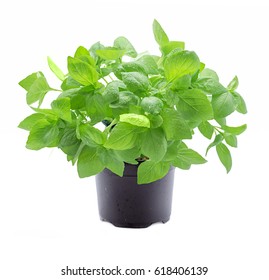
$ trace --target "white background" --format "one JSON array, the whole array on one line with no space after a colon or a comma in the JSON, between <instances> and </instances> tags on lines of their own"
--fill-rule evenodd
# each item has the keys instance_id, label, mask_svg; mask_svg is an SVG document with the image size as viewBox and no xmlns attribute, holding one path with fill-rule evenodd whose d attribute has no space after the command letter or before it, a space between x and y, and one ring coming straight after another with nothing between
<instances>
[{"instance_id":1,"label":"white background","mask_svg":"<svg viewBox=\"0 0 269 280\"><path fill-rule=\"evenodd\" d=\"M1 38L0 49L1 92L0 105L1 134L0 139L1 158L0 193L0 279L46 280L63 279L97 279L97 277L60 277L60 269L68 265L72 267L85 266L92 268L115 266L152 269L158 266L209 266L209 273L204 277L159 277L165 279L209 279L228 280L269 279L269 207L268 160L269 156L268 141L268 94L269 44L268 39L269 7L259 1L191 1L140 1L49 1L12 0L0 2L0 14ZM240 82L239 91L246 100L249 111L247 116L236 116L231 125L248 124L248 131L239 137L239 148L232 150L234 163L231 173L227 176L212 149L208 157L209 162L202 166L195 166L189 171L177 171L176 176L172 216L169 223L155 225L145 229L121 229L99 221L97 208L94 178L79 180L75 169L66 161L65 156L56 150L29 151L24 148L27 132L17 129L18 123L31 112L25 102L25 92L17 84L22 78L35 71L42 70L55 87L60 86L50 73L46 64L46 56L49 55L66 71L66 57L73 54L78 45L87 47L99 40L106 44L112 43L114 38L121 35L128 37L140 52L146 50L158 53L151 29L153 18L158 19L172 40L185 40L187 49L195 50L207 66L216 70L225 85L237 74ZM204 153L207 142L196 137L192 146ZM129 277L133 279L154 279L149 275L145 277Z\"/></svg>"}]
</instances>

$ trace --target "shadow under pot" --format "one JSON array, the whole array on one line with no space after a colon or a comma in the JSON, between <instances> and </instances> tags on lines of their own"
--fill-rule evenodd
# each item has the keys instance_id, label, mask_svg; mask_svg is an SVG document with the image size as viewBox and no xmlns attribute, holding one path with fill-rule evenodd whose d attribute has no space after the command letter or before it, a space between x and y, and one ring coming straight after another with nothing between
<instances>
[{"instance_id":1,"label":"shadow under pot","mask_svg":"<svg viewBox=\"0 0 269 280\"><path fill-rule=\"evenodd\" d=\"M100 174L96 175L96 183L98 204L100 219L111 223L115 226L129 228L145 228L155 223L159 222L166 223L170 218L171 212L174 177L174 172L175 168L171 167L167 175L161 179L151 183L139 185L137 183L137 171L139 164L135 165L125 164L125 168L123 177L118 176L107 169L103 170Z\"/></svg>"}]
</instances>

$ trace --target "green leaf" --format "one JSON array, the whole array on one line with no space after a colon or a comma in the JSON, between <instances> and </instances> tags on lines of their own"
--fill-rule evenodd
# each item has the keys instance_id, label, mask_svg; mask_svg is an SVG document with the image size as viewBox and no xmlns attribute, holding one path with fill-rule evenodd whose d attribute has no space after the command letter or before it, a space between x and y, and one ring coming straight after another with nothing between
<instances>
[{"instance_id":1,"label":"green leaf","mask_svg":"<svg viewBox=\"0 0 269 280\"><path fill-rule=\"evenodd\" d=\"M238 135L242 133L247 129L247 125L246 124L239 126L235 127L225 126L227 125L222 126L222 129L226 131L224 132L227 132L234 135Z\"/></svg>"},{"instance_id":2,"label":"green leaf","mask_svg":"<svg viewBox=\"0 0 269 280\"><path fill-rule=\"evenodd\" d=\"M189 163L190 164L203 164L207 162L200 154L195 151L191 149L181 148L178 152L177 158L178 157L182 160Z\"/></svg>"},{"instance_id":3,"label":"green leaf","mask_svg":"<svg viewBox=\"0 0 269 280\"><path fill-rule=\"evenodd\" d=\"M68 57L68 70L71 77L78 82L83 85L94 85L98 80L98 73L95 68L87 63L76 58Z\"/></svg>"},{"instance_id":4,"label":"green leaf","mask_svg":"<svg viewBox=\"0 0 269 280\"><path fill-rule=\"evenodd\" d=\"M189 90L183 91L182 93L178 94L179 100L177 107L183 117L189 121L205 121L213 118L213 113L211 105L205 94L199 90L197 89L191 89Z\"/></svg>"},{"instance_id":5,"label":"green leaf","mask_svg":"<svg viewBox=\"0 0 269 280\"><path fill-rule=\"evenodd\" d=\"M214 117L217 118L222 118L227 116L234 112L236 108L235 101L232 94L228 91L219 95L213 95L212 98L212 105L214 113Z\"/></svg>"},{"instance_id":6,"label":"green leaf","mask_svg":"<svg viewBox=\"0 0 269 280\"><path fill-rule=\"evenodd\" d=\"M124 162L118 158L118 157L115 151L113 150L108 150L102 147L99 147L98 152L98 153L103 164L103 165L117 175L121 177L123 176L124 168Z\"/></svg>"},{"instance_id":7,"label":"green leaf","mask_svg":"<svg viewBox=\"0 0 269 280\"><path fill-rule=\"evenodd\" d=\"M26 78L19 82L19 85L23 87L27 92L26 98L27 100L27 104L30 105L38 101L39 101L39 106L40 106L47 92L51 90L50 86L49 86L47 81L42 72L36 72L26 77Z\"/></svg>"},{"instance_id":8,"label":"green leaf","mask_svg":"<svg viewBox=\"0 0 269 280\"><path fill-rule=\"evenodd\" d=\"M35 113L27 117L21 122L20 123L18 126L19 128L29 131L32 129L37 122L43 119L45 119L45 115L41 113Z\"/></svg>"},{"instance_id":9,"label":"green leaf","mask_svg":"<svg viewBox=\"0 0 269 280\"><path fill-rule=\"evenodd\" d=\"M65 79L65 76L61 69L56 65L50 57L47 57L47 59L49 67L51 70L56 76L57 77L62 81L66 80Z\"/></svg>"},{"instance_id":10,"label":"green leaf","mask_svg":"<svg viewBox=\"0 0 269 280\"><path fill-rule=\"evenodd\" d=\"M211 139L214 132L214 128L209 122L205 121L201 122L199 126L198 127L198 128L202 135L209 139Z\"/></svg>"},{"instance_id":11,"label":"green leaf","mask_svg":"<svg viewBox=\"0 0 269 280\"><path fill-rule=\"evenodd\" d=\"M89 124L81 124L79 127L79 134L82 141L87 145L92 146L96 146L96 144L103 145L106 139L106 138L104 134L98 129L94 127Z\"/></svg>"},{"instance_id":12,"label":"green leaf","mask_svg":"<svg viewBox=\"0 0 269 280\"><path fill-rule=\"evenodd\" d=\"M118 158L122 161L131 164L137 164L137 160L136 159L140 157L141 153L139 148L135 146L131 149L125 150L115 150L115 153Z\"/></svg>"},{"instance_id":13,"label":"green leaf","mask_svg":"<svg viewBox=\"0 0 269 280\"><path fill-rule=\"evenodd\" d=\"M55 123L51 123L48 121L44 119L42 119L37 122L32 128L29 135L26 145L27 148L33 150L39 150L45 147L55 146L58 142L59 129Z\"/></svg>"},{"instance_id":14,"label":"green leaf","mask_svg":"<svg viewBox=\"0 0 269 280\"><path fill-rule=\"evenodd\" d=\"M99 50L96 50L96 54L103 59L108 60L116 60L120 58L125 54L125 50L115 48L111 47L107 47L107 48Z\"/></svg>"},{"instance_id":15,"label":"green leaf","mask_svg":"<svg viewBox=\"0 0 269 280\"><path fill-rule=\"evenodd\" d=\"M86 101L86 110L88 115L91 119L91 121L94 125L95 124L101 121L106 117L110 117L112 115L111 110L106 102L105 98L101 95L98 93L88 94Z\"/></svg>"},{"instance_id":16,"label":"green leaf","mask_svg":"<svg viewBox=\"0 0 269 280\"><path fill-rule=\"evenodd\" d=\"M153 57L154 56L148 55L144 55L140 57L136 62L140 64L148 75L159 75L158 66L156 62Z\"/></svg>"},{"instance_id":17,"label":"green leaf","mask_svg":"<svg viewBox=\"0 0 269 280\"><path fill-rule=\"evenodd\" d=\"M145 127L149 128L150 126L150 122L148 118L146 116L142 115L135 114L131 113L127 114L124 114L120 115L120 122L128 123L133 125L141 127Z\"/></svg>"},{"instance_id":18,"label":"green leaf","mask_svg":"<svg viewBox=\"0 0 269 280\"><path fill-rule=\"evenodd\" d=\"M44 77L43 73L41 72L37 72L33 73L28 76L19 82L19 85L25 89L27 91L29 91L31 87L38 78L42 76Z\"/></svg>"},{"instance_id":19,"label":"green leaf","mask_svg":"<svg viewBox=\"0 0 269 280\"><path fill-rule=\"evenodd\" d=\"M117 150L125 150L133 148L135 145L137 137L139 132L144 132L145 128L132 125L128 123L118 123L112 130L110 135L104 146L105 148Z\"/></svg>"},{"instance_id":20,"label":"green leaf","mask_svg":"<svg viewBox=\"0 0 269 280\"><path fill-rule=\"evenodd\" d=\"M164 156L166 152L167 148L167 143L163 129L159 127L160 128L150 129L146 132L143 135L143 137L141 149L141 153L149 158L149 159L157 162L161 160Z\"/></svg>"},{"instance_id":21,"label":"green leaf","mask_svg":"<svg viewBox=\"0 0 269 280\"><path fill-rule=\"evenodd\" d=\"M150 121L150 127L152 128L156 128L160 127L163 123L163 118L159 115L149 115L151 114L147 115L147 116Z\"/></svg>"},{"instance_id":22,"label":"green leaf","mask_svg":"<svg viewBox=\"0 0 269 280\"><path fill-rule=\"evenodd\" d=\"M94 67L94 69L96 65L95 62L94 58L90 56L90 53L85 47L81 46L79 47L78 47L75 53L74 58L78 59Z\"/></svg>"},{"instance_id":23,"label":"green leaf","mask_svg":"<svg viewBox=\"0 0 269 280\"><path fill-rule=\"evenodd\" d=\"M191 75L185 75L179 78L174 81L171 87L171 89L176 90L185 90L190 88L191 84L191 79L192 79Z\"/></svg>"},{"instance_id":24,"label":"green leaf","mask_svg":"<svg viewBox=\"0 0 269 280\"><path fill-rule=\"evenodd\" d=\"M170 168L170 164L167 162L156 162L148 160L139 165L138 170L138 184L147 184L158 180L162 178L169 172Z\"/></svg>"},{"instance_id":25,"label":"green leaf","mask_svg":"<svg viewBox=\"0 0 269 280\"><path fill-rule=\"evenodd\" d=\"M143 74L138 72L124 72L126 73L122 73L122 79L124 83L131 92L138 94L142 92L142 93L146 91L148 91L147 90L149 86L149 81L146 75Z\"/></svg>"},{"instance_id":26,"label":"green leaf","mask_svg":"<svg viewBox=\"0 0 269 280\"><path fill-rule=\"evenodd\" d=\"M242 114L246 114L247 113L247 109L246 104L243 98L240 94L236 92L232 92L232 94L235 100L236 106L236 111L237 111Z\"/></svg>"},{"instance_id":27,"label":"green leaf","mask_svg":"<svg viewBox=\"0 0 269 280\"><path fill-rule=\"evenodd\" d=\"M96 53L97 50L100 50L105 49L104 45L103 45L99 42L94 43L90 48L89 51L90 51L90 55L96 60L94 61L101 62L98 60L100 60L97 54Z\"/></svg>"},{"instance_id":28,"label":"green leaf","mask_svg":"<svg viewBox=\"0 0 269 280\"><path fill-rule=\"evenodd\" d=\"M178 94L175 92L171 90L167 90L169 91L166 91L166 93L162 95L163 102L164 101L165 101L169 107L174 107L177 103L178 105L179 99Z\"/></svg>"},{"instance_id":29,"label":"green leaf","mask_svg":"<svg viewBox=\"0 0 269 280\"><path fill-rule=\"evenodd\" d=\"M81 152L78 158L77 166L77 170L80 178L88 177L91 176L95 175L99 173L103 170L105 166L104 165L101 161L99 155L98 157L97 149L92 147L86 146L85 146Z\"/></svg>"},{"instance_id":30,"label":"green leaf","mask_svg":"<svg viewBox=\"0 0 269 280\"><path fill-rule=\"evenodd\" d=\"M226 169L226 170L228 174L231 169L232 165L232 160L230 152L226 145L222 143L218 143L220 144L216 145L216 150L219 158L221 162L224 166Z\"/></svg>"},{"instance_id":31,"label":"green leaf","mask_svg":"<svg viewBox=\"0 0 269 280\"><path fill-rule=\"evenodd\" d=\"M156 41L159 45L160 46L166 45L169 41L168 37L163 29L159 23L156 19L154 19L153 24L153 30L154 36Z\"/></svg>"},{"instance_id":32,"label":"green leaf","mask_svg":"<svg viewBox=\"0 0 269 280\"><path fill-rule=\"evenodd\" d=\"M159 114L161 111L163 107L163 103L162 100L154 96L149 96L151 97L144 97L141 102L141 106L145 112L155 115Z\"/></svg>"},{"instance_id":33,"label":"green leaf","mask_svg":"<svg viewBox=\"0 0 269 280\"><path fill-rule=\"evenodd\" d=\"M144 67L141 63L134 61L130 61L132 62L126 62L119 65L115 73L116 76L120 79L122 79L122 73L125 72L139 72L145 75L146 75L146 71Z\"/></svg>"},{"instance_id":34,"label":"green leaf","mask_svg":"<svg viewBox=\"0 0 269 280\"><path fill-rule=\"evenodd\" d=\"M205 78L209 78L214 80L218 82L219 80L219 78L216 72L208 68L204 68L199 74L199 79Z\"/></svg>"},{"instance_id":35,"label":"green leaf","mask_svg":"<svg viewBox=\"0 0 269 280\"><path fill-rule=\"evenodd\" d=\"M64 128L62 136L60 140L59 147L61 148L71 146L79 143L79 145L81 141L78 139L77 138L76 127L74 126L68 126Z\"/></svg>"},{"instance_id":36,"label":"green leaf","mask_svg":"<svg viewBox=\"0 0 269 280\"><path fill-rule=\"evenodd\" d=\"M208 94L213 95L218 95L227 92L227 89L223 86L216 80L211 78L205 77L203 78L199 78L193 85L193 87L197 88L202 90Z\"/></svg>"},{"instance_id":37,"label":"green leaf","mask_svg":"<svg viewBox=\"0 0 269 280\"><path fill-rule=\"evenodd\" d=\"M178 157L172 161L172 165L175 167L185 170L189 170L191 166L191 164Z\"/></svg>"},{"instance_id":38,"label":"green leaf","mask_svg":"<svg viewBox=\"0 0 269 280\"><path fill-rule=\"evenodd\" d=\"M214 141L207 147L206 154L207 156L208 151L213 147L217 145L222 142L223 138L224 137L220 134L218 134L217 136L216 134Z\"/></svg>"},{"instance_id":39,"label":"green leaf","mask_svg":"<svg viewBox=\"0 0 269 280\"><path fill-rule=\"evenodd\" d=\"M55 100L51 103L51 107L52 109L59 117L60 118L67 121L67 122L71 122L72 120L71 113L71 109L70 100L67 96L66 98L60 98Z\"/></svg>"},{"instance_id":40,"label":"green leaf","mask_svg":"<svg viewBox=\"0 0 269 280\"><path fill-rule=\"evenodd\" d=\"M235 76L231 82L229 84L227 88L229 91L235 91L237 88L239 84L239 81L237 76Z\"/></svg>"},{"instance_id":41,"label":"green leaf","mask_svg":"<svg viewBox=\"0 0 269 280\"><path fill-rule=\"evenodd\" d=\"M122 36L115 39L114 43L114 47L118 49L123 50L125 51L125 55L127 55L133 58L135 58L137 55L137 53L135 49L128 39Z\"/></svg>"},{"instance_id":42,"label":"green leaf","mask_svg":"<svg viewBox=\"0 0 269 280\"><path fill-rule=\"evenodd\" d=\"M185 51L180 51L176 52L171 52L167 57L164 63L164 72L167 80L170 81L188 74L194 74L200 67L200 61L198 57L195 52Z\"/></svg>"},{"instance_id":43,"label":"green leaf","mask_svg":"<svg viewBox=\"0 0 269 280\"><path fill-rule=\"evenodd\" d=\"M187 147L184 143L181 143L181 144L177 153L176 159L174 159L172 163L173 165L173 166L186 170L190 169L191 165L194 164L202 164L207 162L200 154L193 150L188 148Z\"/></svg>"},{"instance_id":44,"label":"green leaf","mask_svg":"<svg viewBox=\"0 0 269 280\"><path fill-rule=\"evenodd\" d=\"M190 139L192 138L192 135L190 129L188 125L179 112L173 109L167 108L165 109L164 109L162 113L163 123L163 128L165 132L168 141L169 140L173 140Z\"/></svg>"},{"instance_id":45,"label":"green leaf","mask_svg":"<svg viewBox=\"0 0 269 280\"><path fill-rule=\"evenodd\" d=\"M237 147L237 137L235 135L231 134L226 134L225 132L224 136L225 142L232 147Z\"/></svg>"},{"instance_id":46,"label":"green leaf","mask_svg":"<svg viewBox=\"0 0 269 280\"><path fill-rule=\"evenodd\" d=\"M163 159L161 160L170 162L176 159L178 153L180 141L170 141L172 142L168 142L167 149L166 153Z\"/></svg>"},{"instance_id":47,"label":"green leaf","mask_svg":"<svg viewBox=\"0 0 269 280\"><path fill-rule=\"evenodd\" d=\"M83 46L79 46L76 51L74 56L75 58L79 58L85 56L89 56L90 54L88 50L84 47Z\"/></svg>"},{"instance_id":48,"label":"green leaf","mask_svg":"<svg viewBox=\"0 0 269 280\"><path fill-rule=\"evenodd\" d=\"M109 105L112 108L126 108L130 106L131 105L137 105L139 101L139 99L136 95L129 91L122 91L118 93L118 100L114 102Z\"/></svg>"},{"instance_id":49,"label":"green leaf","mask_svg":"<svg viewBox=\"0 0 269 280\"><path fill-rule=\"evenodd\" d=\"M70 76L68 76L63 82L61 85L61 89L64 91L71 89L79 89L82 85L75 80Z\"/></svg>"},{"instance_id":50,"label":"green leaf","mask_svg":"<svg viewBox=\"0 0 269 280\"><path fill-rule=\"evenodd\" d=\"M166 44L162 46L161 45L161 50L163 54L163 55L167 55L172 51L176 49L181 50L179 51L183 51L185 47L185 43L184 42L176 41L171 41Z\"/></svg>"},{"instance_id":51,"label":"green leaf","mask_svg":"<svg viewBox=\"0 0 269 280\"><path fill-rule=\"evenodd\" d=\"M113 81L108 84L107 85L104 92L103 91L103 96L104 96L106 101L109 103L113 102L118 101L119 97L119 89L118 85L116 81Z\"/></svg>"}]
</instances>

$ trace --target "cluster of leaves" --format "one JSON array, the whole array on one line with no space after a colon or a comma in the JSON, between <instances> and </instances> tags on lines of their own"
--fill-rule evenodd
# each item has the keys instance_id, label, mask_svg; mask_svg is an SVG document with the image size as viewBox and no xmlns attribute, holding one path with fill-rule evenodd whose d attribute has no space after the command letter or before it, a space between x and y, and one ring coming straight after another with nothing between
<instances>
[{"instance_id":1,"label":"cluster of leaves","mask_svg":"<svg viewBox=\"0 0 269 280\"><path fill-rule=\"evenodd\" d=\"M227 87L222 86L215 72L205 67L195 52L186 50L184 42L170 40L158 22L153 20L153 33L161 52L160 56L146 54L138 55L132 44L124 37L117 38L112 47L105 47L100 42L93 44L89 50L81 46L76 51L73 57L68 56L68 74L64 74L52 60L48 58L49 67L61 81L61 90L51 88L42 72L33 73L19 83L27 92L27 103L35 112L20 123L18 127L30 131L26 146L28 149L37 150L47 147L58 147L67 155L67 159L77 166L79 177L85 177L94 175L107 168L119 176L123 175L124 163L135 164L141 160L138 170L138 184L144 184L157 180L166 175L172 165L187 170L193 164L201 164L207 162L202 156L187 146L184 140L192 138L194 133L198 131L208 139L214 138L207 151L214 146L220 159L228 173L232 165L231 155L227 145L237 147L237 136L246 129L246 125L231 127L226 124L226 117L236 111L243 114L247 112L244 100L237 91L238 81L236 76ZM44 97L48 91L60 91L48 110L41 108ZM106 124L102 129L98 129L100 123Z\"/></svg>"}]
</instances>

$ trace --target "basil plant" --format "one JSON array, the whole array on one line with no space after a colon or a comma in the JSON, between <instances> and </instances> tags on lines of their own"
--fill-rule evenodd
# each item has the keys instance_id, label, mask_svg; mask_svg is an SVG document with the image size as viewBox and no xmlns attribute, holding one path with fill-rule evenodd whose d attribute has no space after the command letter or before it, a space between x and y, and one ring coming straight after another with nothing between
<instances>
[{"instance_id":1,"label":"basil plant","mask_svg":"<svg viewBox=\"0 0 269 280\"><path fill-rule=\"evenodd\" d=\"M226 124L226 118L236 111L243 114L247 113L246 105L241 95L237 92L238 78L234 77L227 87L221 84L217 73L205 67L195 52L186 50L184 41L170 41L160 24L154 19L153 32L160 49L160 55L151 55L146 52L139 55L126 37L118 37L111 46L107 47L98 42L92 45L89 49L79 45L74 55L67 58L67 75L48 57L48 65L61 82L60 90L52 88L42 72L35 72L28 76L18 84L26 90L26 102L34 112L20 123L19 127L29 132L26 148L33 150L39 150L46 147L59 147L67 156L67 160L77 165L78 174L81 178L98 174L105 168L122 177L125 163L138 164L138 184L150 183L164 177L172 166L187 170L194 164L202 164L206 162L203 156L187 146L195 133L200 133L210 141L207 151L214 147L221 162L229 173L232 166L232 159L228 146L237 147L237 136L246 130L246 125L234 127ZM50 108L42 108L42 102L49 91L55 91L55 100L50 104Z\"/></svg>"}]
</instances>

